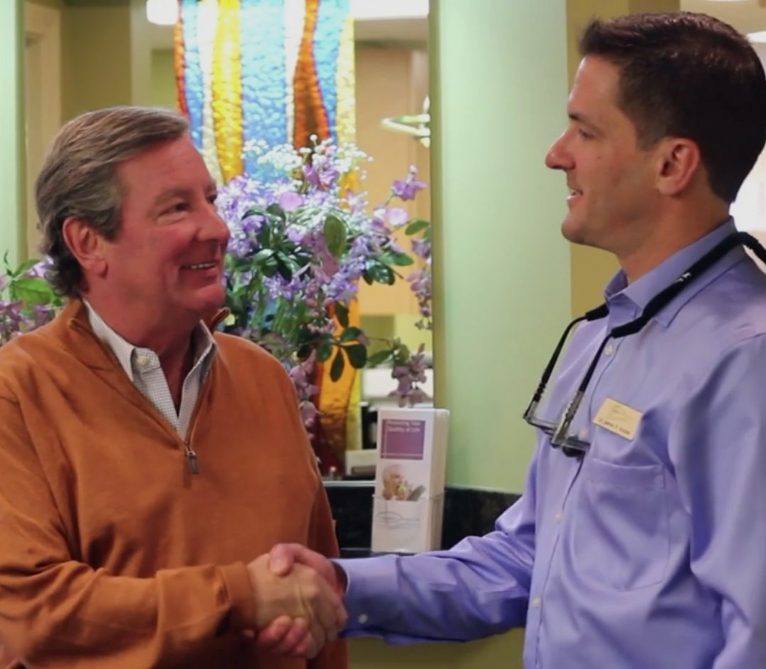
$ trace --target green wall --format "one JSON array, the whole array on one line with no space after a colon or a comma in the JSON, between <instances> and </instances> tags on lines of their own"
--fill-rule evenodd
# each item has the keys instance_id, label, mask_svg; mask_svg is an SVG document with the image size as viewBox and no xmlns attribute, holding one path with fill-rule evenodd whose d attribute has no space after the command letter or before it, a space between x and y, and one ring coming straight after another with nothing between
<instances>
[{"instance_id":1,"label":"green wall","mask_svg":"<svg viewBox=\"0 0 766 669\"><path fill-rule=\"evenodd\" d=\"M565 0L484 0L472 4L455 0L432 1L429 46L431 51L432 169L434 236L434 338L436 403L451 409L449 483L521 492L534 438L533 432L520 417L569 311L569 252L558 230L564 214L566 191L563 176L545 170L542 159L548 146L564 127L567 86ZM438 644L410 647L389 647L378 640L355 640L349 645L353 669L490 669L521 669L522 630L511 633L467 644Z\"/></svg>"},{"instance_id":2,"label":"green wall","mask_svg":"<svg viewBox=\"0 0 766 669\"><path fill-rule=\"evenodd\" d=\"M0 216L0 258L7 249L11 262L16 262L25 243L21 223L24 213L23 113L22 64L21 59L22 27L21 4L15 0L3 0L0 5L0 89L3 93L0 97L0 152Z\"/></svg>"},{"instance_id":3,"label":"green wall","mask_svg":"<svg viewBox=\"0 0 766 669\"><path fill-rule=\"evenodd\" d=\"M448 479L450 483L521 492L535 434L520 418L570 310L570 265L568 248L559 231L565 211L566 189L564 175L547 170L542 162L547 148L564 128L567 87L566 54L566 13L564 0L485 0L475 3L437 1L431 23L433 140L432 172L435 228L434 354L437 404L451 410Z\"/></svg>"}]
</instances>

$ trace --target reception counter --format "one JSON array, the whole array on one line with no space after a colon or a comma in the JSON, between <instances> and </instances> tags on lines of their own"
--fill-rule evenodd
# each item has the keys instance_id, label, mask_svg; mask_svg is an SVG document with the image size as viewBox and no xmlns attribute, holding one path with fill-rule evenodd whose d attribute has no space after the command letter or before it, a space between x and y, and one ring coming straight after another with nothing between
<instances>
[{"instance_id":1,"label":"reception counter","mask_svg":"<svg viewBox=\"0 0 766 669\"><path fill-rule=\"evenodd\" d=\"M349 644L351 669L495 669L522 669L521 652L524 630L514 630L506 634L463 644L457 643L432 643L401 647L390 646L378 639L352 639ZM442 548L450 547L466 536L483 534L492 530L495 518L517 499L517 495L475 488L448 486L445 492L445 499ZM373 488L373 481L326 481L325 485L336 522L343 557L363 557L370 554L370 546Z\"/></svg>"}]
</instances>

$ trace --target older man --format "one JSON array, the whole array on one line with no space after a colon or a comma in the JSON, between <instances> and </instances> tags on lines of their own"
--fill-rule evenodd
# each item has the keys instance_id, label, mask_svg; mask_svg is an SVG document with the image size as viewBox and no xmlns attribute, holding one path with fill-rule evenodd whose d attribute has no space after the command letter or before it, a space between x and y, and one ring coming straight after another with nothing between
<instances>
[{"instance_id":1,"label":"older man","mask_svg":"<svg viewBox=\"0 0 766 669\"><path fill-rule=\"evenodd\" d=\"M679 13L630 16L589 25L581 42L583 55L568 102L569 124L547 153L546 166L565 172L569 192L562 232L568 240L614 253L622 268L605 289L606 300L575 332L559 366L547 401L536 396L525 417L537 428L537 446L522 498L498 519L494 533L466 539L447 551L408 557L390 556L340 562L337 573L324 559L299 546L281 547L271 555L284 561L282 571L294 560L320 568L339 591L346 588L350 634L380 635L394 642L435 639L466 640L525 625L524 665L530 669L649 669L758 669L766 667L766 588L763 553L766 542L766 392L766 277L745 252L727 210L766 140L766 81L761 63L745 38L730 27L707 16ZM279 644L279 632L264 631L263 642Z\"/></svg>"},{"instance_id":2,"label":"older man","mask_svg":"<svg viewBox=\"0 0 766 669\"><path fill-rule=\"evenodd\" d=\"M189 138L184 118L167 111L125 107L90 112L69 122L57 136L37 182L37 203L56 288L70 300L56 321L3 347L0 358L0 634L6 657L24 666L87 667L305 667L305 659L261 657L246 635L283 613L301 618L292 640L311 656L323 641L332 642L308 667L345 667L345 646L333 638L345 615L336 594L308 568L282 579L269 572L267 551L276 541L298 541L327 556L337 551L328 504L297 411L293 388L279 363L248 341L212 332L223 299L222 268L229 232L215 209L216 186Z\"/></svg>"}]
</instances>

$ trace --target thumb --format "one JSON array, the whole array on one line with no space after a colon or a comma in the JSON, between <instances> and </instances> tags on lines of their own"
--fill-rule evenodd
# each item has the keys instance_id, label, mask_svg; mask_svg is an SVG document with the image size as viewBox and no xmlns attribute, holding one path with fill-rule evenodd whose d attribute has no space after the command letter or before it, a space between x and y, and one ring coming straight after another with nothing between
<instances>
[{"instance_id":1,"label":"thumb","mask_svg":"<svg viewBox=\"0 0 766 669\"><path fill-rule=\"evenodd\" d=\"M269 567L272 573L279 576L286 576L291 570L295 560L295 556L294 551L290 549L289 545L283 544L278 544L271 549L269 556Z\"/></svg>"}]
</instances>

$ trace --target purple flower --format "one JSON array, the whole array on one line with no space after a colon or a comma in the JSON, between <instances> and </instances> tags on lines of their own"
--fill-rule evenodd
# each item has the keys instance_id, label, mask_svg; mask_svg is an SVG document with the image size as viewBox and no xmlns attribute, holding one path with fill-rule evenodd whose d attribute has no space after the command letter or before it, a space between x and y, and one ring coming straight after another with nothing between
<instances>
[{"instance_id":1,"label":"purple flower","mask_svg":"<svg viewBox=\"0 0 766 669\"><path fill-rule=\"evenodd\" d=\"M397 388L388 395L395 398L401 408L407 404L411 406L431 398L420 388L416 384L425 382L427 365L423 344L421 344L417 351L403 364L398 365L393 368L392 377L397 380Z\"/></svg>"},{"instance_id":2,"label":"purple flower","mask_svg":"<svg viewBox=\"0 0 766 669\"><path fill-rule=\"evenodd\" d=\"M299 208L304 203L304 198L297 193L290 191L286 191L279 196L278 203L285 212L292 212Z\"/></svg>"},{"instance_id":3,"label":"purple flower","mask_svg":"<svg viewBox=\"0 0 766 669\"><path fill-rule=\"evenodd\" d=\"M362 213L366 205L366 196L365 192L355 193L348 191L346 195L346 202L353 216L354 215Z\"/></svg>"},{"instance_id":4,"label":"purple flower","mask_svg":"<svg viewBox=\"0 0 766 669\"><path fill-rule=\"evenodd\" d=\"M23 303L19 301L0 301L0 346L23 333L28 332L50 321L55 314L55 310L51 307L41 305L30 309L25 309Z\"/></svg>"},{"instance_id":5,"label":"purple flower","mask_svg":"<svg viewBox=\"0 0 766 669\"><path fill-rule=\"evenodd\" d=\"M314 372L316 363L313 352L307 359L294 366L289 371L289 375L295 387L299 397L305 399L310 399L318 393L318 387L310 382L310 378Z\"/></svg>"},{"instance_id":6,"label":"purple flower","mask_svg":"<svg viewBox=\"0 0 766 669\"><path fill-rule=\"evenodd\" d=\"M312 401L318 391L314 383L314 358L299 363L296 353L309 332L311 341L334 336L335 324L329 315L334 304L346 304L358 294L361 276L375 263L390 257L390 253L403 252L393 239L393 233L407 224L408 212L400 207L381 205L370 214L364 192L355 193L347 187L360 181L340 178L354 171L361 177L358 164L364 157L356 148L338 147L328 140L319 142L314 138L312 148L296 151L289 147L277 147L262 156L272 168L273 178L237 177L221 188L216 206L231 230L230 257L227 263L227 283L231 288L230 303L236 314L237 333L262 345L283 362L296 389L301 416L309 432L316 426L318 411ZM427 398L418 385L425 377L425 360L422 350L399 365L396 396L402 402L418 402ZM417 298L423 321L430 319L430 243L422 239L413 239L413 254L425 260L424 266L410 277L410 285ZM395 182L391 194L404 200L411 199L426 185L418 179L413 167L404 180ZM329 215L342 220L346 244L331 240L343 251L331 253L324 232ZM271 220L272 214L244 215L254 209L264 212L275 203L289 215L283 220ZM254 260L265 244L272 252ZM269 236L263 235L265 222L269 221Z\"/></svg>"},{"instance_id":7,"label":"purple flower","mask_svg":"<svg viewBox=\"0 0 766 669\"><path fill-rule=\"evenodd\" d=\"M426 183L417 179L417 170L415 166L411 165L405 180L397 180L393 182L392 191L394 195L404 201L413 200L419 191L427 187Z\"/></svg>"},{"instance_id":8,"label":"purple flower","mask_svg":"<svg viewBox=\"0 0 766 669\"><path fill-rule=\"evenodd\" d=\"M315 405L311 401L303 400L299 402L299 409L304 426L310 434L313 432L319 412Z\"/></svg>"},{"instance_id":9,"label":"purple flower","mask_svg":"<svg viewBox=\"0 0 766 669\"><path fill-rule=\"evenodd\" d=\"M390 234L394 230L404 225L409 218L407 211L399 207L379 207L373 212L372 225L376 231L386 235Z\"/></svg>"},{"instance_id":10,"label":"purple flower","mask_svg":"<svg viewBox=\"0 0 766 669\"><path fill-rule=\"evenodd\" d=\"M340 175L340 173L333 163L330 156L315 153L312 157L311 163L304 165L304 175L309 184L322 190L327 190L336 185Z\"/></svg>"},{"instance_id":11,"label":"purple flower","mask_svg":"<svg viewBox=\"0 0 766 669\"><path fill-rule=\"evenodd\" d=\"M412 251L418 256L423 259L429 259L431 254L431 243L424 239L412 239L411 244Z\"/></svg>"}]
</instances>

